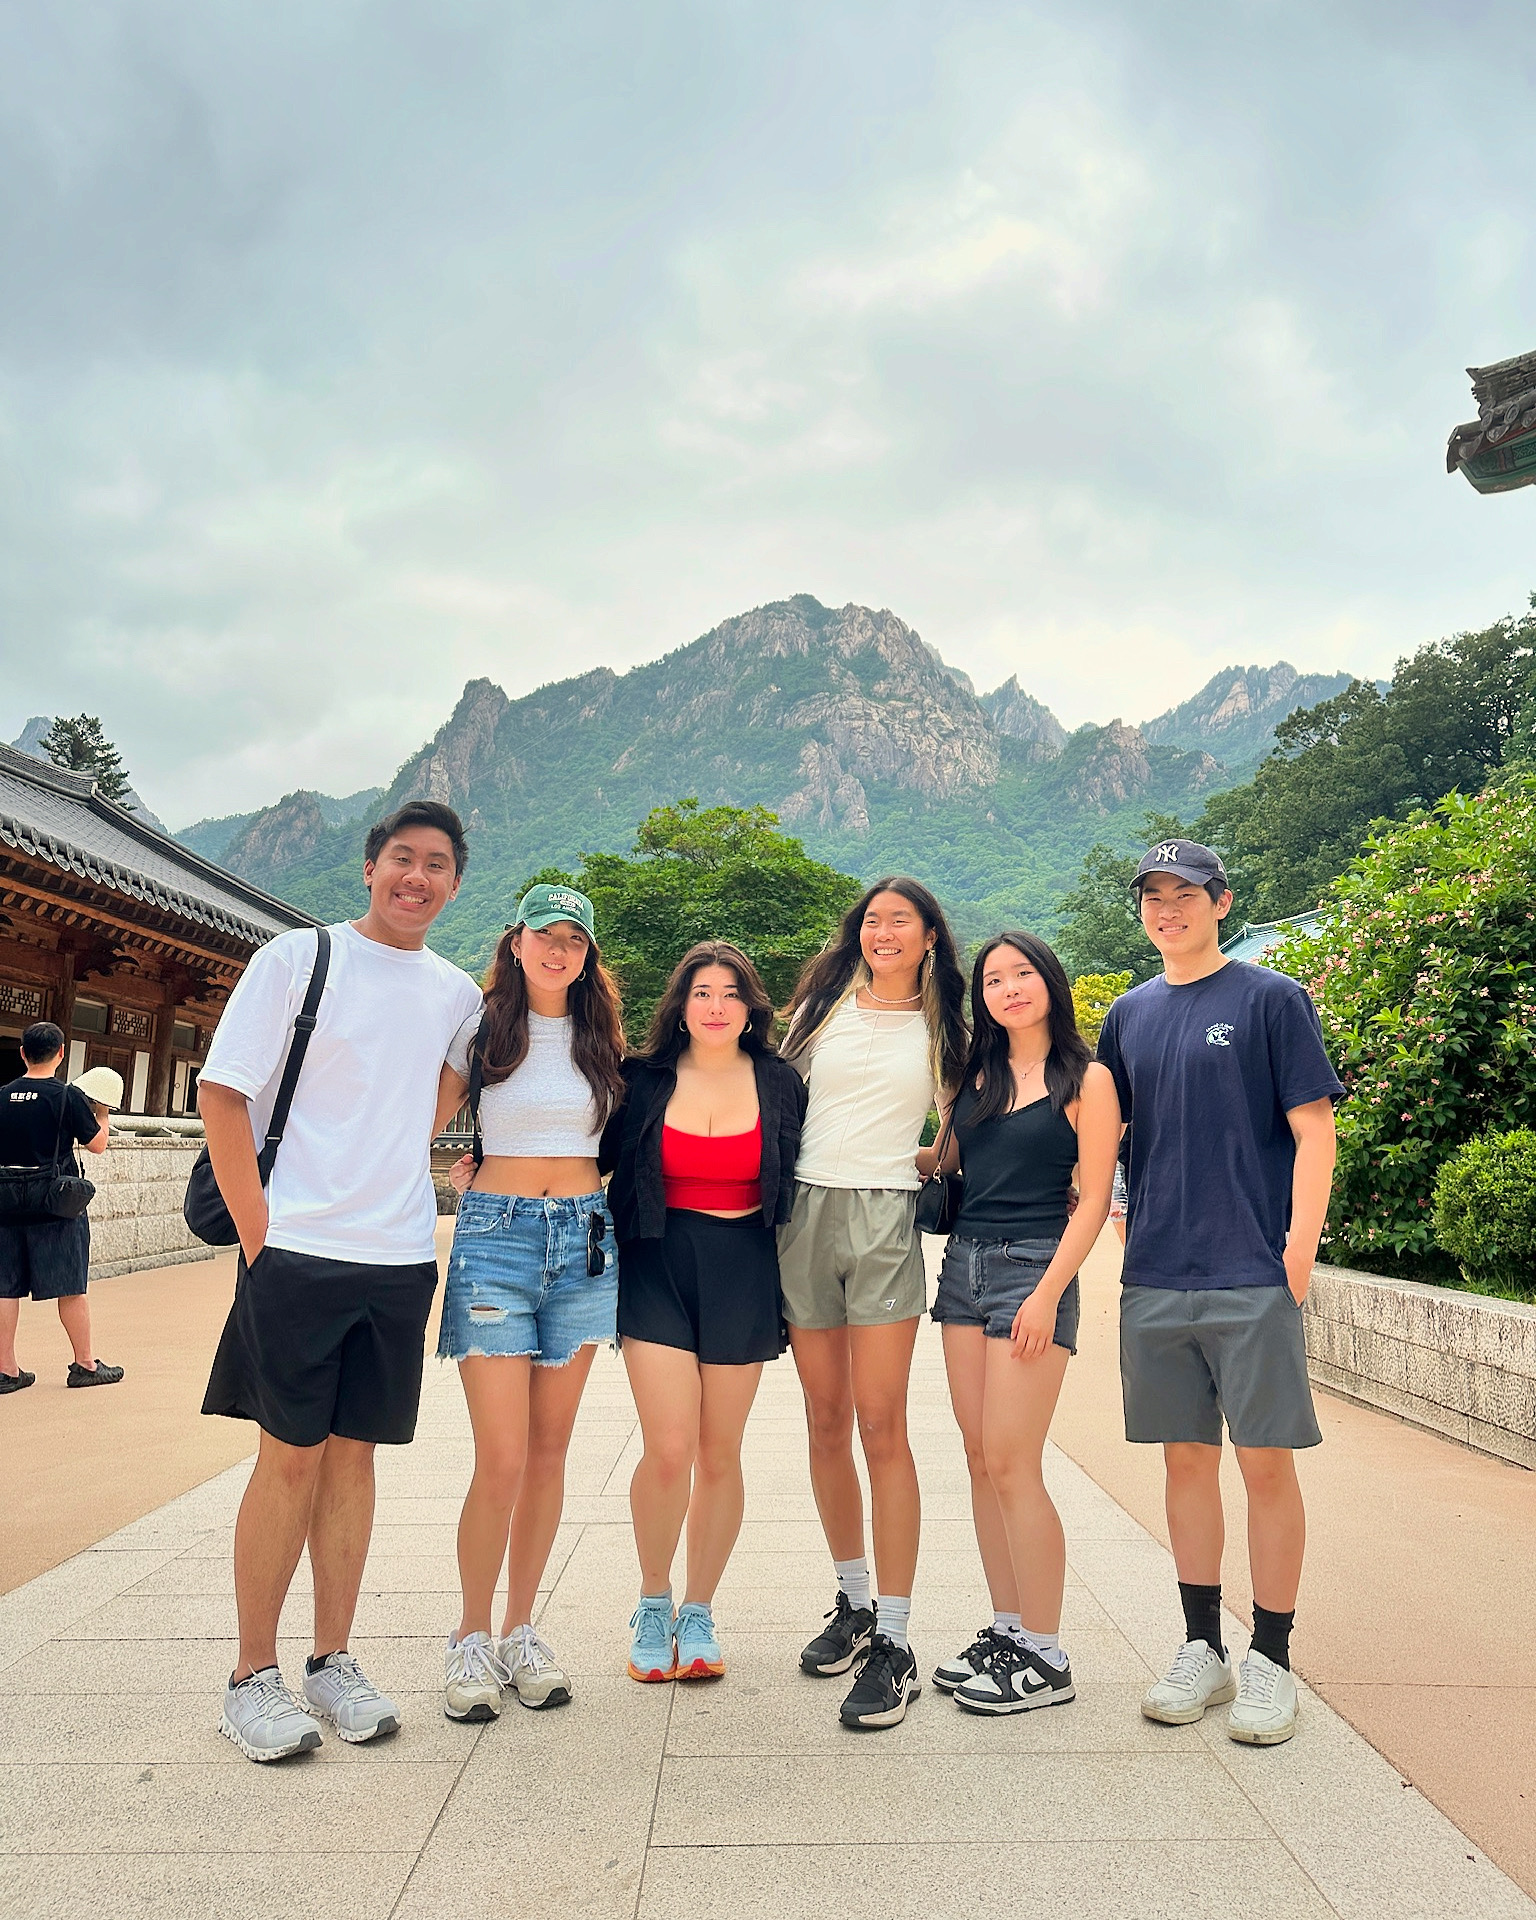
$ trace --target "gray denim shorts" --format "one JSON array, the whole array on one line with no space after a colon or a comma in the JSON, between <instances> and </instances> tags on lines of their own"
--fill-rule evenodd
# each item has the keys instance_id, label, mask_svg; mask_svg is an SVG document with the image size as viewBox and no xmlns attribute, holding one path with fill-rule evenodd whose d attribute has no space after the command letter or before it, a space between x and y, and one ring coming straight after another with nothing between
<instances>
[{"instance_id":1,"label":"gray denim shorts","mask_svg":"<svg viewBox=\"0 0 1536 1920\"><path fill-rule=\"evenodd\" d=\"M1060 1241L1051 1238L986 1243L951 1234L946 1248L931 1316L935 1322L982 1327L988 1338L1010 1339L1017 1310L1039 1285ZM1075 1354L1080 1318L1079 1284L1075 1275L1061 1295L1057 1308L1053 1343Z\"/></svg>"},{"instance_id":2,"label":"gray denim shorts","mask_svg":"<svg viewBox=\"0 0 1536 1920\"><path fill-rule=\"evenodd\" d=\"M1302 1311L1284 1284L1230 1288L1182 1290L1129 1284L1122 1289L1120 1343L1126 1438L1130 1442L1222 1444L1223 1419L1234 1446L1301 1450L1321 1443L1307 1370Z\"/></svg>"}]
</instances>

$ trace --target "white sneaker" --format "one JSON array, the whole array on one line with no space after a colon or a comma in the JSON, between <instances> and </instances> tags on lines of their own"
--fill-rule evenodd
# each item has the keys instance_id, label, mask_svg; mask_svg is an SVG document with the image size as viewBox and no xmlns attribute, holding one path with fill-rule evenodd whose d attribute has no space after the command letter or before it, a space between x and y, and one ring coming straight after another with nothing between
<instances>
[{"instance_id":1,"label":"white sneaker","mask_svg":"<svg viewBox=\"0 0 1536 1920\"><path fill-rule=\"evenodd\" d=\"M1229 1663L1203 1639L1184 1642L1167 1674L1147 1692L1140 1707L1145 1717L1165 1724L1180 1725L1199 1721L1209 1706L1233 1701L1238 1689Z\"/></svg>"},{"instance_id":2,"label":"white sneaker","mask_svg":"<svg viewBox=\"0 0 1536 1920\"><path fill-rule=\"evenodd\" d=\"M522 1625L499 1643L498 1654L522 1705L537 1710L569 1703L572 1696L570 1679L558 1663L551 1649L530 1625Z\"/></svg>"},{"instance_id":3,"label":"white sneaker","mask_svg":"<svg viewBox=\"0 0 1536 1920\"><path fill-rule=\"evenodd\" d=\"M340 1739L355 1744L398 1731L401 1721L400 1708L369 1682L350 1653L342 1651L329 1654L323 1667L314 1672L306 1671L303 1683L304 1696L314 1710L333 1722Z\"/></svg>"},{"instance_id":4,"label":"white sneaker","mask_svg":"<svg viewBox=\"0 0 1536 1920\"><path fill-rule=\"evenodd\" d=\"M283 1682L277 1666L256 1671L241 1682L226 1687L220 1731L250 1759L261 1764L317 1748L323 1743L320 1725L299 1706Z\"/></svg>"},{"instance_id":5,"label":"white sneaker","mask_svg":"<svg viewBox=\"0 0 1536 1920\"><path fill-rule=\"evenodd\" d=\"M498 1654L496 1644L488 1633L476 1630L460 1640L451 1635L446 1649L444 1692L446 1717L459 1722L484 1722L497 1717L501 1711L503 1686L509 1683L509 1675Z\"/></svg>"},{"instance_id":6,"label":"white sneaker","mask_svg":"<svg viewBox=\"0 0 1536 1920\"><path fill-rule=\"evenodd\" d=\"M1237 1695L1228 1715L1227 1730L1233 1741L1262 1746L1284 1743L1295 1734L1297 1713L1297 1690L1293 1674L1252 1649L1240 1665Z\"/></svg>"}]
</instances>

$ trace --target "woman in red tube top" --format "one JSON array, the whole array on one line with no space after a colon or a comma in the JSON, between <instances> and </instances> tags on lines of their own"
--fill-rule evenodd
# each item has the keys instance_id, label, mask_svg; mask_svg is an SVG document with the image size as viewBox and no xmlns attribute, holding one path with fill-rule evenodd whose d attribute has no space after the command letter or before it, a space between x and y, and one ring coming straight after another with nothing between
<instances>
[{"instance_id":1,"label":"woman in red tube top","mask_svg":"<svg viewBox=\"0 0 1536 1920\"><path fill-rule=\"evenodd\" d=\"M605 1130L598 1165L613 1174L608 1198L619 1246L618 1334L642 1426L644 1453L631 1484L631 1505L642 1578L628 1669L636 1680L707 1679L725 1672L712 1613L713 1596L742 1522L741 1442L764 1362L778 1357L784 1344L774 1226L788 1219L805 1093L800 1077L769 1049L772 1004L750 959L726 942L704 942L679 961L656 1012L646 1050L623 1064L628 1099ZM670 1570L686 1519L687 1575L683 1604L674 1611Z\"/></svg>"}]
</instances>

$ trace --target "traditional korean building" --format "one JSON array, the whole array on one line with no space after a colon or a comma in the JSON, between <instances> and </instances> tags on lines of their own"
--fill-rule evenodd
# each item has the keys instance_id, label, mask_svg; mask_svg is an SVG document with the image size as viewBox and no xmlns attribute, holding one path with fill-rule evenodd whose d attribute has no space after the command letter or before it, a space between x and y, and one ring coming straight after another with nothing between
<instances>
[{"instance_id":1,"label":"traditional korean building","mask_svg":"<svg viewBox=\"0 0 1536 1920\"><path fill-rule=\"evenodd\" d=\"M0 745L0 1083L20 1073L19 1035L36 1019L54 1020L68 1035L67 1074L72 1078L89 1066L108 1065L123 1075L126 1111L159 1115L195 1113L197 1077L210 1037L231 991L254 951L282 931L316 924L310 917L200 857L100 795L91 779Z\"/></svg>"},{"instance_id":2,"label":"traditional korean building","mask_svg":"<svg viewBox=\"0 0 1536 1920\"><path fill-rule=\"evenodd\" d=\"M1455 427L1449 439L1446 464L1449 473L1461 472L1479 493L1507 492L1536 482L1536 351L1488 366L1467 369L1479 409L1478 420Z\"/></svg>"}]
</instances>

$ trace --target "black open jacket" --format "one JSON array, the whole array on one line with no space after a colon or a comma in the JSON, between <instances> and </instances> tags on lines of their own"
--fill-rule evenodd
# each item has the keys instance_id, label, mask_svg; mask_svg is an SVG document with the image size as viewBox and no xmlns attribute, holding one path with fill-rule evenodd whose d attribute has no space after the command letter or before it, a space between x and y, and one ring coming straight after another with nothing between
<instances>
[{"instance_id":1,"label":"black open jacket","mask_svg":"<svg viewBox=\"0 0 1536 1920\"><path fill-rule=\"evenodd\" d=\"M628 1097L606 1124L597 1154L600 1172L612 1175L607 1194L616 1240L660 1239L664 1234L666 1206L661 1164L663 1118L676 1084L675 1064L654 1064L640 1057L622 1063ZM775 1055L753 1055L762 1130L760 1174L765 1222L774 1226L788 1222L793 1204L794 1176L808 1089L795 1069Z\"/></svg>"}]
</instances>

